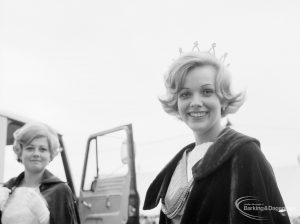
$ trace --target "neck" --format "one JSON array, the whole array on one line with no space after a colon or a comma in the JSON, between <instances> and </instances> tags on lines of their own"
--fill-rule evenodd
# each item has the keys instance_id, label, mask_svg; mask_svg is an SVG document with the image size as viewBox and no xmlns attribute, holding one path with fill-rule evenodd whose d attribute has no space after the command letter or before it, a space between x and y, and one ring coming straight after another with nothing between
<instances>
[{"instance_id":1,"label":"neck","mask_svg":"<svg viewBox=\"0 0 300 224\"><path fill-rule=\"evenodd\" d=\"M25 170L24 181L24 186L29 187L38 187L40 185L44 171L42 172L36 173L32 173L28 171Z\"/></svg>"},{"instance_id":2,"label":"neck","mask_svg":"<svg viewBox=\"0 0 300 224\"><path fill-rule=\"evenodd\" d=\"M196 143L196 145L199 145L206 142L215 142L217 140L218 136L220 133L225 127L220 124L221 125L216 126L205 132L194 132L195 139Z\"/></svg>"}]
</instances>

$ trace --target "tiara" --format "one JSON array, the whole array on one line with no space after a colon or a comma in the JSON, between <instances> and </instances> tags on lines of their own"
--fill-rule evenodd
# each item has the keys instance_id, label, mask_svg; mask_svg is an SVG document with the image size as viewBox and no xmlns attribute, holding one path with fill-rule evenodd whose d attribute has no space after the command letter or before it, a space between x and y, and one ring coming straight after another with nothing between
<instances>
[{"instance_id":1,"label":"tiara","mask_svg":"<svg viewBox=\"0 0 300 224\"><path fill-rule=\"evenodd\" d=\"M216 53L216 49L215 51L216 45L216 43L212 43L212 44L209 50L203 52L206 52L212 55L217 58ZM198 41L196 41L193 43L192 52L201 52L200 50ZM226 53L225 53L218 59L222 62L221 63L225 64L225 61L228 55L227 51ZM179 55L182 55L184 52L182 48L179 48ZM227 68L230 64L226 64Z\"/></svg>"}]
</instances>

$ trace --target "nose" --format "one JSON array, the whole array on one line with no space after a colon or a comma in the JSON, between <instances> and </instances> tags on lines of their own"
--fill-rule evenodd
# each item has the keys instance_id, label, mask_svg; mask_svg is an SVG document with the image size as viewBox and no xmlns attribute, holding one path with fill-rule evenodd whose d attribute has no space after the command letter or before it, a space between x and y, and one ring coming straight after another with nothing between
<instances>
[{"instance_id":1,"label":"nose","mask_svg":"<svg viewBox=\"0 0 300 224\"><path fill-rule=\"evenodd\" d=\"M38 148L36 147L33 152L33 156L37 157L40 156L40 153Z\"/></svg>"},{"instance_id":2,"label":"nose","mask_svg":"<svg viewBox=\"0 0 300 224\"><path fill-rule=\"evenodd\" d=\"M194 94L191 101L190 106L193 107L202 107L203 105L203 100L201 96L199 95L201 94Z\"/></svg>"}]
</instances>

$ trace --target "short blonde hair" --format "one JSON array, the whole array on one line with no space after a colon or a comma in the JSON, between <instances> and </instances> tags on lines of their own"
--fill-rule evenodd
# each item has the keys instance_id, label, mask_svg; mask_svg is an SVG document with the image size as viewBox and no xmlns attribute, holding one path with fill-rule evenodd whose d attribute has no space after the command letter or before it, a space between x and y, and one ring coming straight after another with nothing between
<instances>
[{"instance_id":1,"label":"short blonde hair","mask_svg":"<svg viewBox=\"0 0 300 224\"><path fill-rule=\"evenodd\" d=\"M24 147L28 145L35 139L43 137L46 137L47 139L48 144L50 153L51 161L59 152L59 142L57 133L49 126L45 124L41 123L27 123L22 127L14 132L13 137L14 135L14 140L13 149L17 156L17 158L18 162L22 162L21 159L22 151Z\"/></svg>"},{"instance_id":2,"label":"short blonde hair","mask_svg":"<svg viewBox=\"0 0 300 224\"><path fill-rule=\"evenodd\" d=\"M215 83L216 93L221 103L225 105L221 112L222 117L226 116L227 114L234 113L241 107L245 100L245 93L244 91L234 94L232 91L232 87L231 76L226 66L218 59L213 55L207 52L190 52L182 55L171 64L165 76L165 80L166 94L159 98L164 110L169 114L174 115L180 119L178 111L178 94L183 87L186 77L191 70L197 67L207 66L211 66L215 68L217 72L215 79Z\"/></svg>"}]
</instances>

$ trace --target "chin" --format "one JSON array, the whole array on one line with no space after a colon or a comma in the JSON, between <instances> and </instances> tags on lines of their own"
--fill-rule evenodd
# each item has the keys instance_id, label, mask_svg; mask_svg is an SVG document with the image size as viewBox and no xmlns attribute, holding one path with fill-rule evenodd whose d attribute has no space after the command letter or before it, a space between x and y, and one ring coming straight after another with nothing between
<instances>
[{"instance_id":1,"label":"chin","mask_svg":"<svg viewBox=\"0 0 300 224\"><path fill-rule=\"evenodd\" d=\"M207 125L201 124L192 124L188 125L192 131L200 133L206 132L209 128Z\"/></svg>"},{"instance_id":2,"label":"chin","mask_svg":"<svg viewBox=\"0 0 300 224\"><path fill-rule=\"evenodd\" d=\"M33 167L27 170L30 171L32 173L39 173L45 170L43 169L45 168L37 167Z\"/></svg>"}]
</instances>

